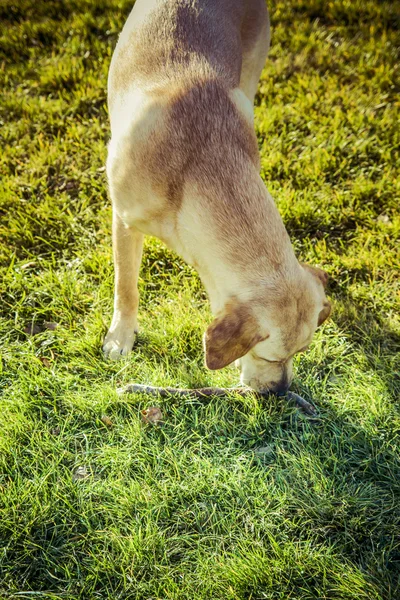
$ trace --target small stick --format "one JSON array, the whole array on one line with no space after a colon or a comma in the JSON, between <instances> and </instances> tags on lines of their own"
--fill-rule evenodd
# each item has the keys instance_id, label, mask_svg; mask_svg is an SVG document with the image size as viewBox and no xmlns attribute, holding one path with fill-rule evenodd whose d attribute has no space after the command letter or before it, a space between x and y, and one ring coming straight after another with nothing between
<instances>
[{"instance_id":1,"label":"small stick","mask_svg":"<svg viewBox=\"0 0 400 600\"><path fill-rule=\"evenodd\" d=\"M286 394L287 399L293 402L307 414L313 416L317 416L317 411L315 407L310 403L294 392L288 391Z\"/></svg>"},{"instance_id":2,"label":"small stick","mask_svg":"<svg viewBox=\"0 0 400 600\"><path fill-rule=\"evenodd\" d=\"M130 393L144 393L151 396L155 396L165 398L171 396L177 396L194 398L211 397L225 397L229 392L233 392L243 397L250 393L254 393L259 397L267 397L271 394L263 394L247 388L223 388L209 387L194 389L190 389L165 387L157 387L138 384L130 384L125 387L118 390L118 394ZM293 402L307 414L314 416L318 413L314 406L292 391L286 392L286 398Z\"/></svg>"}]
</instances>

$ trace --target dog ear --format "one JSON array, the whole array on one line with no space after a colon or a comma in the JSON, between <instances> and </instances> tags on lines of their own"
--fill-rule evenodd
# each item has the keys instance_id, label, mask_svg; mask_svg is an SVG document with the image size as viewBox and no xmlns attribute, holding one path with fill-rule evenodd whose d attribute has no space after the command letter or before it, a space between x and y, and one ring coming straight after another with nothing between
<instances>
[{"instance_id":1,"label":"dog ear","mask_svg":"<svg viewBox=\"0 0 400 600\"><path fill-rule=\"evenodd\" d=\"M205 356L206 365L209 369L214 370L220 369L228 365L244 355L259 342L267 338L262 336L259 330L259 325L255 317L246 305L235 302L230 302L225 306L224 313L220 316L216 318L208 328L204 336Z\"/></svg>"},{"instance_id":2,"label":"dog ear","mask_svg":"<svg viewBox=\"0 0 400 600\"><path fill-rule=\"evenodd\" d=\"M315 276L322 284L324 288L326 288L328 281L328 275L326 272L319 268L309 265L305 263L301 263L301 266L307 270Z\"/></svg>"},{"instance_id":3,"label":"dog ear","mask_svg":"<svg viewBox=\"0 0 400 600\"><path fill-rule=\"evenodd\" d=\"M318 321L318 327L330 316L332 309L331 303L327 300L325 300L323 307L319 314Z\"/></svg>"}]
</instances>

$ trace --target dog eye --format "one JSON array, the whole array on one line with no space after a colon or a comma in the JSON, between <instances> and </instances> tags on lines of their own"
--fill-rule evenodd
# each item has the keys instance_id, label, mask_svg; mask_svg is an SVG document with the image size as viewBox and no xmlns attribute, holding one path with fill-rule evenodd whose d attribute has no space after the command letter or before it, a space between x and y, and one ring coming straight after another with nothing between
<instances>
[{"instance_id":1,"label":"dog eye","mask_svg":"<svg viewBox=\"0 0 400 600\"><path fill-rule=\"evenodd\" d=\"M254 358L258 360L273 364L277 364L281 362L282 361L276 361L270 360L260 356L253 353Z\"/></svg>"}]
</instances>

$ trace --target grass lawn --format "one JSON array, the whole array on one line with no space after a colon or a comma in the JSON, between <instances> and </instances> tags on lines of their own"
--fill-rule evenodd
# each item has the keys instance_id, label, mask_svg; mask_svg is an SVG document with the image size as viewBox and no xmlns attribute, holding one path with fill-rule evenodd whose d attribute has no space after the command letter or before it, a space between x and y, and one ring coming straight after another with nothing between
<instances>
[{"instance_id":1,"label":"grass lawn","mask_svg":"<svg viewBox=\"0 0 400 600\"><path fill-rule=\"evenodd\" d=\"M158 402L166 418L163 427L143 426L139 411L154 404L152 398L118 396L115 388L129 382L179 386L234 385L239 381L235 367L212 373L203 366L201 336L211 318L205 293L196 274L157 240L147 239L141 274L140 334L134 354L118 364L103 359L101 343L111 318L113 285L111 219L104 169L109 129L106 106L106 77L113 48L132 3L127 0L2 0L0 7L0 236L1 286L0 323L0 599L203 600L400 600L400 395L399 253L399 45L400 9L397 3L377 0L271 0L272 49L260 83L255 122L262 159L262 175L275 198L300 258L325 269L331 277L329 294L336 306L331 319L319 330L309 351L296 359L296 390L319 405L320 417L312 420L278 398L262 402L253 397L185 401L177 398Z\"/></svg>"}]
</instances>

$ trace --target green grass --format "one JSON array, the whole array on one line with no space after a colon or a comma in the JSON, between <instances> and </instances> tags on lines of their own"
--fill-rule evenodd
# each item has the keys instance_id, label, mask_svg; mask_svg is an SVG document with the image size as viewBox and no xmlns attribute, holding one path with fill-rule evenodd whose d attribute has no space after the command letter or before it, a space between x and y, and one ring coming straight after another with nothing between
<instances>
[{"instance_id":1,"label":"green grass","mask_svg":"<svg viewBox=\"0 0 400 600\"><path fill-rule=\"evenodd\" d=\"M111 212L103 169L109 132L106 108L106 77L112 51L131 4L128 0L3 0L0 7L0 173L1 300L0 343L0 598L188 600L398 600L400 596L400 500L399 321L399 94L399 11L396 3L373 0L275 0L271 3L272 47L257 96L256 125L262 159L262 175L278 204L299 257L328 271L334 315L318 332L310 350L297 359L296 389L319 404L320 420L311 420L277 398L264 403L252 397L186 401L175 399L160 402L166 424L158 429L141 425L140 410L155 403L148 397L117 397L116 387L132 381L162 385L234 385L239 379L234 367L213 373L204 368L200 337L211 317L203 288L194 272L156 240L146 240L141 280L140 334L134 355L117 365L102 359L101 344L112 310ZM89 477L77 481L76 470L85 466ZM114 422L110 429L100 419L105 413ZM56 330L42 328L45 321L59 323ZM34 323L38 334L26 333Z\"/></svg>"}]
</instances>

